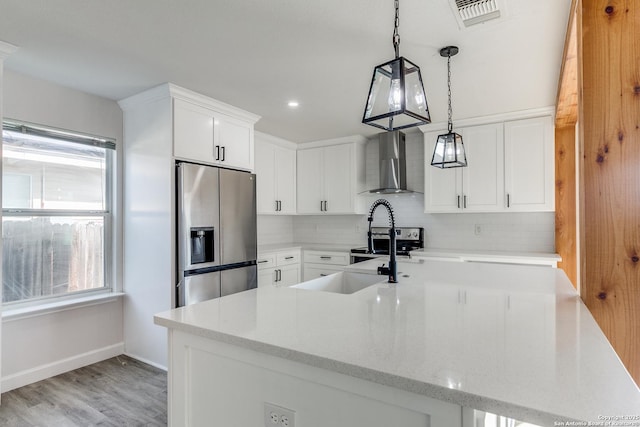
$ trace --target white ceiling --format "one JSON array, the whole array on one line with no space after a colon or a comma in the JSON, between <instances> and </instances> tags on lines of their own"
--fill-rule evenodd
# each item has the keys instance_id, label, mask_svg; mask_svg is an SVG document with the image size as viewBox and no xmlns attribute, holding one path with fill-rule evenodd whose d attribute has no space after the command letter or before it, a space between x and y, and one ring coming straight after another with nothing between
<instances>
[{"instance_id":1,"label":"white ceiling","mask_svg":"<svg viewBox=\"0 0 640 427\"><path fill-rule=\"evenodd\" d=\"M0 39L20 48L4 62L8 69L115 100L124 98L167 81L261 115L255 129L296 142L334 138L355 134L372 135L380 131L360 122L374 66L392 59L393 0L54 0L0 0ZM503 18L460 30L448 0L401 0L400 5L401 54L420 66L433 122L446 121L446 60L438 55L440 47L457 44L461 52L452 59L453 120L554 105L570 0L500 0ZM291 98L301 102L295 111L286 106Z\"/></svg>"}]
</instances>

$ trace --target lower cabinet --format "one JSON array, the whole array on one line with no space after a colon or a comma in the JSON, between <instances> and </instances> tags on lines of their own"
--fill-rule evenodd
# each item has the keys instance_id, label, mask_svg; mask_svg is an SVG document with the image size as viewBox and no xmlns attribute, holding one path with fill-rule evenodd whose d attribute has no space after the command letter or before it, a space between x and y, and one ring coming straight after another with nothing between
<instances>
[{"instance_id":1,"label":"lower cabinet","mask_svg":"<svg viewBox=\"0 0 640 427\"><path fill-rule=\"evenodd\" d=\"M344 271L344 267L350 264L350 253L346 252L320 251L314 250L304 250L304 272L303 276L305 281L329 275L337 272Z\"/></svg>"},{"instance_id":2,"label":"lower cabinet","mask_svg":"<svg viewBox=\"0 0 640 427\"><path fill-rule=\"evenodd\" d=\"M273 285L274 286L291 286L300 283L301 275L300 266L301 268L300 249L287 250L261 253L258 257L258 287Z\"/></svg>"}]
</instances>

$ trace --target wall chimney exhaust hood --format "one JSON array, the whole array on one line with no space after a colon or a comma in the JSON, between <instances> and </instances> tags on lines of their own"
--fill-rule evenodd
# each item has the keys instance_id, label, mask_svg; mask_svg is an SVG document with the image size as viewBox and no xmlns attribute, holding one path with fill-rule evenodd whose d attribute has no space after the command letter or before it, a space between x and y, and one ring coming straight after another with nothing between
<instances>
[{"instance_id":1,"label":"wall chimney exhaust hood","mask_svg":"<svg viewBox=\"0 0 640 427\"><path fill-rule=\"evenodd\" d=\"M385 194L414 193L406 188L406 169L405 146L405 134L399 131L380 133L378 136L379 152L379 188L370 191L370 193Z\"/></svg>"}]
</instances>

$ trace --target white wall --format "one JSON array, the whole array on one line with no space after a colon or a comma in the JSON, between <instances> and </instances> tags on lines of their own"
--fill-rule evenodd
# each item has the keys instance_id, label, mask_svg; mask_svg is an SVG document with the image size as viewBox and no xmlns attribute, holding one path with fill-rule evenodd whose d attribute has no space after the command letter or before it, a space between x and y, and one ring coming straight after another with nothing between
<instances>
[{"instance_id":1,"label":"white wall","mask_svg":"<svg viewBox=\"0 0 640 427\"><path fill-rule=\"evenodd\" d=\"M103 303L44 313L28 317L15 317L3 320L2 353L2 391L22 385L117 354L121 354L123 350L123 319L121 298L115 298ZM4 117L24 121L101 136L113 138L117 141L118 151L117 166L122 165L122 113L116 102L84 93L40 80L5 69L3 79ZM122 263L115 254L121 254L121 205L118 200L114 207L114 223L118 238L114 245L115 285L121 287ZM116 179L117 193L121 194L121 181L119 173Z\"/></svg>"},{"instance_id":2,"label":"white wall","mask_svg":"<svg viewBox=\"0 0 640 427\"><path fill-rule=\"evenodd\" d=\"M419 193L385 196L393 205L397 226L420 226L425 228L425 246L433 248L463 249L468 250L478 249L512 251L555 252L554 234L555 220L553 212L530 213L484 213L424 214L424 196ZM367 217L363 215L330 216L293 216L294 241L299 242L350 244L357 246L366 246ZM407 185L409 189L419 192L424 191L424 173L425 157L422 133L408 133L406 140L407 162ZM367 185L371 188L378 187L378 168L377 139L370 139L366 147L366 167ZM388 218L384 210L377 210L375 214L374 225L384 226L388 224ZM368 206L381 195L366 195ZM480 235L475 235L475 225L480 225Z\"/></svg>"}]
</instances>

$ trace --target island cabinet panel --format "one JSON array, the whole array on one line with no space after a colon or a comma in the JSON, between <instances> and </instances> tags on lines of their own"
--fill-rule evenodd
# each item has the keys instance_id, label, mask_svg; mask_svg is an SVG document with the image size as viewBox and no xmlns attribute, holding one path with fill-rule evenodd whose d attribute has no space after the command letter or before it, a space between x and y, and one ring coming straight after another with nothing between
<instances>
[{"instance_id":1,"label":"island cabinet panel","mask_svg":"<svg viewBox=\"0 0 640 427\"><path fill-rule=\"evenodd\" d=\"M349 142L334 145L300 149L297 153L297 214L353 214L364 213L364 205L358 193L364 190L365 183L364 160L364 144L359 142Z\"/></svg>"},{"instance_id":2,"label":"island cabinet panel","mask_svg":"<svg viewBox=\"0 0 640 427\"><path fill-rule=\"evenodd\" d=\"M282 215L296 214L296 152L294 148L283 147L269 141L274 138L260 133L256 133L255 144L255 170L257 177L257 214Z\"/></svg>"},{"instance_id":3,"label":"island cabinet panel","mask_svg":"<svg viewBox=\"0 0 640 427\"><path fill-rule=\"evenodd\" d=\"M387 427L391 426L414 427L453 427L462 425L462 410L460 406L398 390L345 375L258 353L249 350L177 331L171 331L170 338L172 345L170 376L172 388L169 399L170 427L181 427L213 425L220 426L265 426L265 402L294 411L295 426L309 427Z\"/></svg>"}]
</instances>

